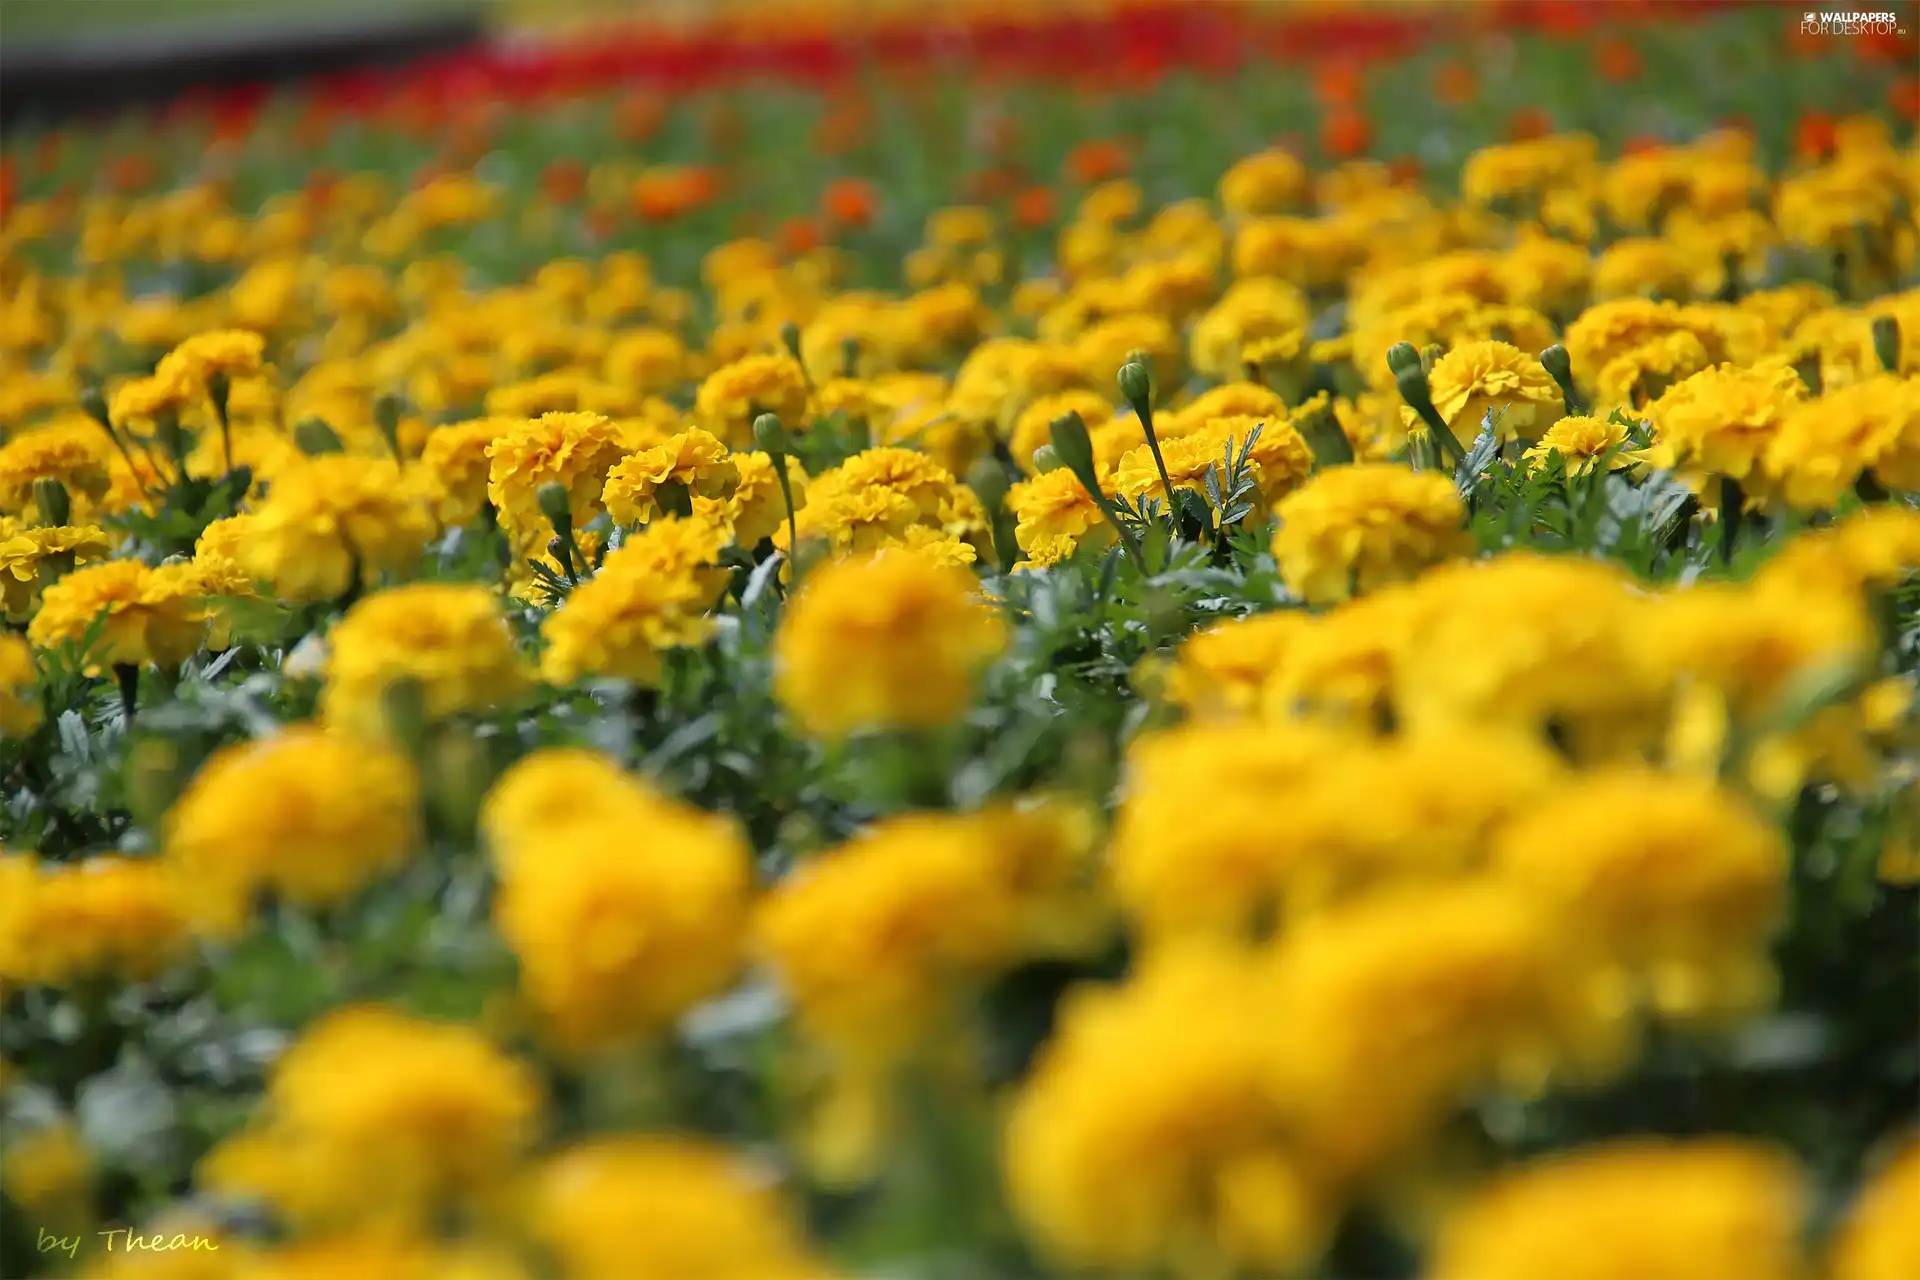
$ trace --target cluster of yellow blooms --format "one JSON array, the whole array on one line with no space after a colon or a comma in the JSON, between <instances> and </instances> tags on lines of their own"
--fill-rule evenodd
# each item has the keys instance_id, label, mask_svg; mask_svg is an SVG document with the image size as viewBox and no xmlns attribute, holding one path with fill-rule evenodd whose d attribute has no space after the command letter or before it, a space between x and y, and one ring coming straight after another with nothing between
<instances>
[{"instance_id":1,"label":"cluster of yellow blooms","mask_svg":"<svg viewBox=\"0 0 1920 1280\"><path fill-rule=\"evenodd\" d=\"M654 1052L689 1012L764 976L785 993L793 1074L809 1095L793 1140L811 1178L857 1185L885 1164L908 1083L986 1098L969 1016L994 981L1034 963L1133 949L1132 970L1112 985L1074 991L1002 1120L1003 1182L1031 1242L1050 1260L1121 1273L1209 1277L1308 1265L1344 1213L1434 1158L1458 1109L1487 1096L1619 1078L1644 1033L1718 1030L1769 1008L1777 985L1768 947L1791 899L1780 806L1811 784L1863 797L1914 784L1911 679L1896 672L1881 625L1889 595L1920 574L1920 291L1857 303L1814 283L1755 289L1771 251L1842 254L1849 297L1873 294L1920 262L1920 155L1853 121L1834 159L1776 180L1738 134L1605 162L1588 137L1553 137L1478 153L1449 204L1354 163L1323 175L1278 151L1151 214L1117 181L1091 189L1058 239L1054 275L1013 282L1003 307L994 213L950 209L928 225L909 293L842 289L845 262L756 240L719 245L704 260L705 297L657 284L642 257L546 263L528 282L475 291L434 230L496 215L500 198L470 176L394 196L369 176L241 216L198 188L77 214L27 205L0 234L0 735L26 739L66 709L42 705L41 674L62 656L128 687L241 643L253 608L307 609L327 620L318 654L279 658L318 687L313 721L218 750L171 801L149 857L0 855L0 990L142 980L259 927L261 903L344 910L426 847L421 727L510 714L589 683L668 684L676 660L739 623L756 563L780 571L758 580L784 600L771 644L774 699L795 733L829 754L868 734L936 731L960 722L1017 636L983 580L1138 550L1115 506L1192 495L1222 507L1222 459L1244 458L1254 516L1289 607L1217 624L1135 669L1158 720L1130 742L1110 825L1094 800L1037 785L966 811L882 816L767 883L735 817L703 811L574 746L525 753L487 791L476 820L494 888L492 923L518 965L499 1028L423 1021L369 1004L307 1026L278 1064L254 1119L200 1162L202 1188L270 1203L298 1242L277 1253L232 1240L214 1276L396 1275L508 1280L532 1245L571 1276L825 1280L773 1172L715 1142L557 1132L546 1084L489 1037L505 1027L582 1073ZM1753 1276L1789 1280L1805 1267L1798 1171L1771 1150L1711 1140L1566 1152L1508 1173L1451 1210L1432 1240L1438 1280ZM1482 559L1452 472L1405 463L1465 451L1490 431L1521 471L1562 469L1568 486L1670 471L1697 496L1691 520L1817 522L1746 579L1652 586L1604 560L1509 550ZM1836 1280L1919 1275L1920 1153L1908 1150L1881 1176L1833 1247ZM191 301L133 299L115 264L134 255L244 265L231 286ZM169 497L232 486L228 513L170 558L135 534ZM54 1201L74 1153L54 1141L9 1154L23 1203ZM444 580L437 550L499 534L509 561L484 581ZM21 250L72 233L84 270L70 279L29 269ZM798 456L808 439L846 431L856 447L811 475ZM448 1220L503 1223L454 1247L419 1243ZM1151 431L1115 370L1145 366ZM1059 425L1077 418L1089 465L1072 466ZM83 386L80 371L136 365L152 373ZM1386 358L1404 342L1422 357L1411 380ZM689 340L696 303L711 304L704 342Z\"/></svg>"}]
</instances>

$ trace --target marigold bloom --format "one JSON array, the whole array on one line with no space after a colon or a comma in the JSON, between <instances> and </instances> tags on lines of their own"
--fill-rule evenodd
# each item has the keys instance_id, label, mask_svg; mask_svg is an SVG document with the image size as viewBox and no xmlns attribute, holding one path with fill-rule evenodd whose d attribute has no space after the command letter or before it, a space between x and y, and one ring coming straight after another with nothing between
<instances>
[{"instance_id":1,"label":"marigold bloom","mask_svg":"<svg viewBox=\"0 0 1920 1280\"><path fill-rule=\"evenodd\" d=\"M357 602L329 633L319 714L329 726L362 736L384 738L406 731L393 723L387 695L402 681L417 690L420 710L429 722L441 720L459 712L486 710L517 694L526 676L495 592L481 586L449 583L420 583L380 591Z\"/></svg>"},{"instance_id":2,"label":"marigold bloom","mask_svg":"<svg viewBox=\"0 0 1920 1280\"><path fill-rule=\"evenodd\" d=\"M334 599L381 572L401 574L412 568L435 530L426 475L417 469L403 470L391 459L329 454L305 460L277 476L267 500L255 511L249 539L240 546L240 563L250 576L269 587L275 597L289 602Z\"/></svg>"},{"instance_id":3,"label":"marigold bloom","mask_svg":"<svg viewBox=\"0 0 1920 1280\"><path fill-rule=\"evenodd\" d=\"M261 371L264 352L264 339L257 333L244 330L222 330L198 334L178 344L161 362L157 373L164 379L176 370L180 377L204 387L212 376L217 374L231 379L257 374Z\"/></svg>"},{"instance_id":4,"label":"marigold bloom","mask_svg":"<svg viewBox=\"0 0 1920 1280\"><path fill-rule=\"evenodd\" d=\"M1221 205L1230 213L1246 216L1262 216L1283 213L1307 194L1309 174L1298 159L1287 151L1271 149L1242 159L1234 164L1220 180L1218 193Z\"/></svg>"},{"instance_id":5,"label":"marigold bloom","mask_svg":"<svg viewBox=\"0 0 1920 1280\"><path fill-rule=\"evenodd\" d=\"M487 501L489 466L488 450L494 441L518 424L511 418L479 418L439 427L428 433L419 463L433 478L435 518L448 527L460 527L477 518Z\"/></svg>"},{"instance_id":6,"label":"marigold bloom","mask_svg":"<svg viewBox=\"0 0 1920 1280\"><path fill-rule=\"evenodd\" d=\"M1165 699L1200 720L1233 720L1257 712L1263 686L1282 660L1287 647L1310 625L1308 615L1301 611L1281 610L1216 623L1188 637L1180 646L1166 680Z\"/></svg>"},{"instance_id":7,"label":"marigold bloom","mask_svg":"<svg viewBox=\"0 0 1920 1280\"><path fill-rule=\"evenodd\" d=\"M1520 1280L1551 1275L1571 1280L1627 1275L1685 1280L1737 1274L1757 1280L1791 1280L1806 1273L1799 1238L1803 1204L1798 1175L1789 1159L1766 1148L1716 1138L1685 1142L1627 1140L1550 1155L1510 1173L1455 1210L1442 1227L1429 1264L1433 1280Z\"/></svg>"},{"instance_id":8,"label":"marigold bloom","mask_svg":"<svg viewBox=\"0 0 1920 1280\"><path fill-rule=\"evenodd\" d=\"M611 468L601 501L618 525L644 525L658 512L657 495L662 485L678 484L690 499L718 502L729 497L739 482L739 471L725 443L704 430L696 428L675 436L662 444L631 455Z\"/></svg>"},{"instance_id":9,"label":"marigold bloom","mask_svg":"<svg viewBox=\"0 0 1920 1280\"><path fill-rule=\"evenodd\" d=\"M761 413L775 413L790 430L805 425L809 394L805 373L797 361L787 354L750 355L714 371L702 382L696 397L695 414L712 434L739 448L750 444L752 422Z\"/></svg>"},{"instance_id":10,"label":"marigold bloom","mask_svg":"<svg viewBox=\"0 0 1920 1280\"><path fill-rule=\"evenodd\" d=\"M1920 486L1920 383L1883 376L1849 384L1817 399L1796 404L1780 422L1761 459L1769 490L1778 490L1789 505L1801 509L1833 508L1868 470L1889 488L1909 492Z\"/></svg>"},{"instance_id":11,"label":"marigold bloom","mask_svg":"<svg viewBox=\"0 0 1920 1280\"><path fill-rule=\"evenodd\" d=\"M417 836L418 785L411 765L403 756L377 745L302 726L264 740L225 747L200 768L167 815L163 845L167 861L195 891L191 903L202 926L216 934L237 934L244 926L255 895L264 889L303 906L323 907L342 901L411 853Z\"/></svg>"},{"instance_id":12,"label":"marigold bloom","mask_svg":"<svg viewBox=\"0 0 1920 1280\"><path fill-rule=\"evenodd\" d=\"M1759 465L1789 411L1806 398L1806 388L1790 365L1750 368L1722 365L1694 374L1675 384L1646 408L1655 428L1655 447L1668 452L1678 465L1743 481L1765 479Z\"/></svg>"},{"instance_id":13,"label":"marigold bloom","mask_svg":"<svg viewBox=\"0 0 1920 1280\"><path fill-rule=\"evenodd\" d=\"M206 634L206 614L201 587L188 566L169 566L156 570L132 560L112 560L70 572L43 592L40 606L28 628L27 637L37 648L48 649L70 642L79 645L92 633L94 638L85 655L90 671L111 665L176 665L198 650Z\"/></svg>"},{"instance_id":14,"label":"marigold bloom","mask_svg":"<svg viewBox=\"0 0 1920 1280\"><path fill-rule=\"evenodd\" d=\"M91 1219L97 1174L94 1159L73 1123L60 1119L38 1126L17 1131L0 1161L0 1178L4 1178L10 1200L26 1212L61 1229L77 1228Z\"/></svg>"},{"instance_id":15,"label":"marigold bloom","mask_svg":"<svg viewBox=\"0 0 1920 1280\"><path fill-rule=\"evenodd\" d=\"M1231 953L1197 949L1157 956L1120 987L1084 991L1068 998L1057 1028L1015 1102L1002 1155L1012 1206L1045 1252L1064 1264L1130 1271L1166 1265L1212 1271L1292 1269L1314 1258L1331 1228L1335 1206L1316 1169L1291 1142L1285 1104L1269 1083L1265 976L1255 962Z\"/></svg>"},{"instance_id":16,"label":"marigold bloom","mask_svg":"<svg viewBox=\"0 0 1920 1280\"><path fill-rule=\"evenodd\" d=\"M661 680L663 651L704 643L714 626L707 614L719 589L711 566L725 538L724 531L704 520L656 520L647 531L607 555L596 574L576 588L540 626L545 648L541 661L541 676L550 683L567 684L589 675L621 678L651 685Z\"/></svg>"},{"instance_id":17,"label":"marigold bloom","mask_svg":"<svg viewBox=\"0 0 1920 1280\"><path fill-rule=\"evenodd\" d=\"M98 424L88 421L62 421L17 434L0 446L0 512L24 515L31 513L39 524L47 521L49 513L39 511L34 492L34 482L44 479L57 482L84 501L101 499L109 487L111 443Z\"/></svg>"},{"instance_id":18,"label":"marigold bloom","mask_svg":"<svg viewBox=\"0 0 1920 1280\"><path fill-rule=\"evenodd\" d=\"M649 815L671 804L651 787L607 756L587 748L543 747L522 758L500 776L484 798L479 825L502 879L509 876L522 851L560 828L579 821L598 821L608 816Z\"/></svg>"},{"instance_id":19,"label":"marigold bloom","mask_svg":"<svg viewBox=\"0 0 1920 1280\"><path fill-rule=\"evenodd\" d=\"M422 1021L378 1006L351 1006L326 1015L311 1025L275 1065L268 1081L264 1116L207 1155L200 1168L202 1183L223 1191L258 1196L309 1229L425 1223L435 1214L498 1187L536 1137L545 1110L538 1077L524 1064L503 1054L467 1025Z\"/></svg>"},{"instance_id":20,"label":"marigold bloom","mask_svg":"<svg viewBox=\"0 0 1920 1280\"><path fill-rule=\"evenodd\" d=\"M1861 1190L1832 1244L1828 1259L1831 1280L1894 1280L1920 1267L1920 1233L1910 1209L1920 1195L1920 1142L1909 1140Z\"/></svg>"},{"instance_id":21,"label":"marigold bloom","mask_svg":"<svg viewBox=\"0 0 1920 1280\"><path fill-rule=\"evenodd\" d=\"M810 1257L797 1214L782 1201L769 1178L747 1155L686 1138L599 1137L564 1150L537 1168L531 1190L533 1230L577 1280L624 1280L636 1276L751 1276L759 1280L832 1280L832 1271Z\"/></svg>"},{"instance_id":22,"label":"marigold bloom","mask_svg":"<svg viewBox=\"0 0 1920 1280\"><path fill-rule=\"evenodd\" d=\"M547 483L558 483L567 490L574 527L582 527L602 511L601 498L609 471L631 451L618 426L598 413L548 413L501 434L486 448L489 461L487 496L499 513L502 525L511 531L543 541L552 524L540 507L539 492Z\"/></svg>"},{"instance_id":23,"label":"marigold bloom","mask_svg":"<svg viewBox=\"0 0 1920 1280\"><path fill-rule=\"evenodd\" d=\"M69 863L46 863L29 856L0 853L0 984L66 986L89 979L113 978L125 982L149 979L186 952L189 942L185 900L178 885L159 861L95 855Z\"/></svg>"},{"instance_id":24,"label":"marigold bloom","mask_svg":"<svg viewBox=\"0 0 1920 1280\"><path fill-rule=\"evenodd\" d=\"M41 723L43 714L36 687L38 676L30 644L23 636L8 634L0 636L0 738L21 738L30 735Z\"/></svg>"},{"instance_id":25,"label":"marigold bloom","mask_svg":"<svg viewBox=\"0 0 1920 1280\"><path fill-rule=\"evenodd\" d=\"M1275 510L1281 522L1272 548L1287 587L1312 604L1336 601L1412 576L1440 561L1470 553L1473 539L1462 527L1465 509L1449 476L1435 472L1418 472L1393 464L1357 464L1323 469L1279 503Z\"/></svg>"},{"instance_id":26,"label":"marigold bloom","mask_svg":"<svg viewBox=\"0 0 1920 1280\"><path fill-rule=\"evenodd\" d=\"M989 605L979 598L977 581L965 570L942 565L923 554L903 548L821 566L808 577L788 607L775 640L775 692L784 708L813 736L834 740L867 730L936 728L958 718L972 700L975 675L998 655L1005 643L1004 627Z\"/></svg>"},{"instance_id":27,"label":"marigold bloom","mask_svg":"<svg viewBox=\"0 0 1920 1280\"><path fill-rule=\"evenodd\" d=\"M1623 450L1628 440L1627 426L1609 419L1578 415L1562 417L1546 430L1524 454L1525 460L1535 469L1545 466L1550 457L1557 454L1562 460L1567 476L1583 476L1593 471L1603 458L1607 459L1609 471L1625 469L1635 461Z\"/></svg>"},{"instance_id":28,"label":"marigold bloom","mask_svg":"<svg viewBox=\"0 0 1920 1280\"><path fill-rule=\"evenodd\" d=\"M1060 468L1012 486L1005 497L1006 506L1016 519L1015 537L1029 564L1045 568L1068 557L1083 544L1103 546L1112 544L1115 535L1099 505L1070 470Z\"/></svg>"},{"instance_id":29,"label":"marigold bloom","mask_svg":"<svg viewBox=\"0 0 1920 1280\"><path fill-rule=\"evenodd\" d=\"M1489 411L1495 414L1495 428L1503 439L1536 434L1533 427L1543 412L1551 414L1562 401L1562 393L1538 359L1507 342L1485 341L1466 343L1447 352L1435 364L1428 375L1434 407L1453 433L1471 445Z\"/></svg>"},{"instance_id":30,"label":"marigold bloom","mask_svg":"<svg viewBox=\"0 0 1920 1280\"><path fill-rule=\"evenodd\" d=\"M656 798L643 806L616 806L541 830L520 830L512 843L513 863L495 905L495 924L518 959L521 985L545 1035L566 1052L590 1052L658 1032L687 1009L727 987L740 966L752 879L751 855L735 822ZM635 845L636 821L644 815L645 840Z\"/></svg>"}]
</instances>

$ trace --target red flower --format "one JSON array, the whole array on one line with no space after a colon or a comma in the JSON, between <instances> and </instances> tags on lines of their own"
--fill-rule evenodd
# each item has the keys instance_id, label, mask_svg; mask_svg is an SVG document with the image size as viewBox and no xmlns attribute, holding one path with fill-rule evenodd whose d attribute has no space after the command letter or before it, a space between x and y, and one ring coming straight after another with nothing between
<instances>
[{"instance_id":1,"label":"red flower","mask_svg":"<svg viewBox=\"0 0 1920 1280\"><path fill-rule=\"evenodd\" d=\"M812 251L822 243L823 235L819 221L809 216L787 219L782 225L778 234L778 243L783 253L790 257L798 257Z\"/></svg>"},{"instance_id":2,"label":"red flower","mask_svg":"<svg viewBox=\"0 0 1920 1280\"><path fill-rule=\"evenodd\" d=\"M1835 145L1835 129L1833 121L1826 113L1816 110L1808 110L1802 114L1796 126L1794 146L1795 154L1801 158L1809 160L1821 160L1831 153Z\"/></svg>"},{"instance_id":3,"label":"red flower","mask_svg":"<svg viewBox=\"0 0 1920 1280\"><path fill-rule=\"evenodd\" d=\"M1084 185L1092 185L1125 175L1130 167L1130 156L1124 144L1113 140L1102 140L1083 143L1075 147L1067 158L1067 172L1076 181Z\"/></svg>"},{"instance_id":4,"label":"red flower","mask_svg":"<svg viewBox=\"0 0 1920 1280\"><path fill-rule=\"evenodd\" d=\"M1456 61L1449 61L1441 66L1436 73L1434 84L1434 96L1446 104L1457 106L1472 102L1478 94L1479 86L1477 74L1469 65Z\"/></svg>"},{"instance_id":5,"label":"red flower","mask_svg":"<svg viewBox=\"0 0 1920 1280\"><path fill-rule=\"evenodd\" d=\"M1057 198L1052 190L1043 186L1031 186L1020 191L1011 199L1011 218L1019 228L1030 231L1041 229L1052 224L1057 216Z\"/></svg>"},{"instance_id":6,"label":"red flower","mask_svg":"<svg viewBox=\"0 0 1920 1280\"><path fill-rule=\"evenodd\" d=\"M1342 160L1354 158L1365 153L1372 144L1374 132L1372 124L1365 114L1351 110L1341 110L1328 117L1322 129L1322 146L1329 156Z\"/></svg>"},{"instance_id":7,"label":"red flower","mask_svg":"<svg viewBox=\"0 0 1920 1280\"><path fill-rule=\"evenodd\" d=\"M874 186L864 180L853 178L842 178L831 183L822 195L821 208L829 223L835 226L850 229L863 229L870 225L877 211L878 199Z\"/></svg>"},{"instance_id":8,"label":"red flower","mask_svg":"<svg viewBox=\"0 0 1920 1280\"><path fill-rule=\"evenodd\" d=\"M1889 87L1887 101L1891 110L1910 121L1920 121L1920 76L1908 75L1898 79Z\"/></svg>"},{"instance_id":9,"label":"red flower","mask_svg":"<svg viewBox=\"0 0 1920 1280\"><path fill-rule=\"evenodd\" d=\"M1509 120L1509 134L1512 140L1523 141L1545 137L1553 132L1554 125L1550 116L1541 109L1529 107L1516 111Z\"/></svg>"},{"instance_id":10,"label":"red flower","mask_svg":"<svg viewBox=\"0 0 1920 1280\"><path fill-rule=\"evenodd\" d=\"M584 190L586 178L585 170L579 161L568 158L561 158L550 162L543 170L541 176L541 186L548 199L557 204L565 205L572 204L580 198Z\"/></svg>"},{"instance_id":11,"label":"red flower","mask_svg":"<svg viewBox=\"0 0 1920 1280\"><path fill-rule=\"evenodd\" d=\"M710 203L718 193L718 177L713 169L706 167L664 167L645 171L635 180L632 196L635 212L644 219L653 222L670 221Z\"/></svg>"},{"instance_id":12,"label":"red flower","mask_svg":"<svg viewBox=\"0 0 1920 1280\"><path fill-rule=\"evenodd\" d=\"M1643 64L1639 51L1633 44L1616 37L1601 40L1595 50L1595 62L1598 72L1604 79L1617 83L1624 83L1637 78L1642 72Z\"/></svg>"}]
</instances>

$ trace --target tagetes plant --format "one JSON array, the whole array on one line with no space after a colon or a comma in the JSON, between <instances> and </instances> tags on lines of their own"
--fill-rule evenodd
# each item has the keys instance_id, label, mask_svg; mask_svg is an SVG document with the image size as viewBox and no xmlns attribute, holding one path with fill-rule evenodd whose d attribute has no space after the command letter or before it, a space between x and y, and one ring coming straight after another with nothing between
<instances>
[{"instance_id":1,"label":"tagetes plant","mask_svg":"<svg viewBox=\"0 0 1920 1280\"><path fill-rule=\"evenodd\" d=\"M1451 32L1452 6L947 7L914 17L753 6L723 32L591 33L147 121L8 135L0 168L0 1249L12 1274L794 1280L877 1275L1905 1280L1920 1273L1913 992L1920 987L1920 170L1910 38L1804 38L1773 8L1596 30L1604 5L1496 6L1506 31ZM887 75L840 75L880 50Z\"/></svg>"}]
</instances>

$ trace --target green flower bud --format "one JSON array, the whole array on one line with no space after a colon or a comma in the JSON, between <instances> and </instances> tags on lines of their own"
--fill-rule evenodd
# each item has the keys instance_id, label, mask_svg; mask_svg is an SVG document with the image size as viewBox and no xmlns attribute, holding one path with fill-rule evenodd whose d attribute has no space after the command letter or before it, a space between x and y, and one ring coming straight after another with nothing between
<instances>
[{"instance_id":1,"label":"green flower bud","mask_svg":"<svg viewBox=\"0 0 1920 1280\"><path fill-rule=\"evenodd\" d=\"M71 522L71 509L70 496L65 486L58 478L43 476L32 481L32 491L41 525L64 526Z\"/></svg>"},{"instance_id":2,"label":"green flower bud","mask_svg":"<svg viewBox=\"0 0 1920 1280\"><path fill-rule=\"evenodd\" d=\"M781 342L784 347L796 360L800 359L800 327L791 320L781 323L779 331Z\"/></svg>"},{"instance_id":3,"label":"green flower bud","mask_svg":"<svg viewBox=\"0 0 1920 1280\"><path fill-rule=\"evenodd\" d=\"M1122 365L1118 374L1118 384L1128 402L1136 407L1150 402L1152 393L1152 382L1150 370L1146 363L1137 359L1132 359Z\"/></svg>"},{"instance_id":4,"label":"green flower bud","mask_svg":"<svg viewBox=\"0 0 1920 1280\"><path fill-rule=\"evenodd\" d=\"M1540 361L1547 371L1564 390L1571 391L1573 380L1569 356L1563 345L1553 344L1540 353Z\"/></svg>"},{"instance_id":5,"label":"green flower bud","mask_svg":"<svg viewBox=\"0 0 1920 1280\"><path fill-rule=\"evenodd\" d=\"M1009 482L1004 468L996 458L984 456L975 461L968 471L966 480L989 513L997 512L1001 508L1009 488Z\"/></svg>"},{"instance_id":6,"label":"green flower bud","mask_svg":"<svg viewBox=\"0 0 1920 1280\"><path fill-rule=\"evenodd\" d=\"M670 479L659 484L655 489L654 498L656 506L666 515L684 518L692 515L691 494L683 482Z\"/></svg>"},{"instance_id":7,"label":"green flower bud","mask_svg":"<svg viewBox=\"0 0 1920 1280\"><path fill-rule=\"evenodd\" d=\"M1032 457L1032 470L1035 475L1042 475L1058 469L1064 464L1058 452L1051 443L1038 446Z\"/></svg>"},{"instance_id":8,"label":"green flower bud","mask_svg":"<svg viewBox=\"0 0 1920 1280\"><path fill-rule=\"evenodd\" d=\"M1410 343L1404 341L1393 344L1386 353L1387 364L1397 381L1424 372L1421 368L1419 351Z\"/></svg>"},{"instance_id":9,"label":"green flower bud","mask_svg":"<svg viewBox=\"0 0 1920 1280\"><path fill-rule=\"evenodd\" d=\"M343 452L343 446L339 437L326 422L318 418L309 418L301 421L294 428L293 436L296 444L305 455L312 456Z\"/></svg>"},{"instance_id":10,"label":"green flower bud","mask_svg":"<svg viewBox=\"0 0 1920 1280\"><path fill-rule=\"evenodd\" d=\"M402 409L402 403L399 397L391 394L384 394L375 401L374 410L377 425L394 458L398 461L402 457L398 433Z\"/></svg>"},{"instance_id":11,"label":"green flower bud","mask_svg":"<svg viewBox=\"0 0 1920 1280\"><path fill-rule=\"evenodd\" d=\"M107 402L99 385L89 385L80 392L79 405L89 416L112 432L113 428L110 420Z\"/></svg>"},{"instance_id":12,"label":"green flower bud","mask_svg":"<svg viewBox=\"0 0 1920 1280\"><path fill-rule=\"evenodd\" d=\"M1057 456L1080 480L1090 493L1099 493L1099 487L1091 439L1084 422L1077 413L1071 412L1055 420L1050 426L1051 446Z\"/></svg>"},{"instance_id":13,"label":"green flower bud","mask_svg":"<svg viewBox=\"0 0 1920 1280\"><path fill-rule=\"evenodd\" d=\"M570 496L566 486L556 481L550 481L540 485L536 495L540 510L550 520L559 536L564 539L570 535L573 524Z\"/></svg>"},{"instance_id":14,"label":"green flower bud","mask_svg":"<svg viewBox=\"0 0 1920 1280\"><path fill-rule=\"evenodd\" d=\"M770 413L762 413L755 418L752 425L754 441L759 449L777 458L789 451L788 439L782 423L777 415Z\"/></svg>"},{"instance_id":15,"label":"green flower bud","mask_svg":"<svg viewBox=\"0 0 1920 1280\"><path fill-rule=\"evenodd\" d=\"M1873 319L1871 328L1874 350L1884 370L1895 374L1899 373L1902 342L1898 319L1891 315L1881 315Z\"/></svg>"}]
</instances>

